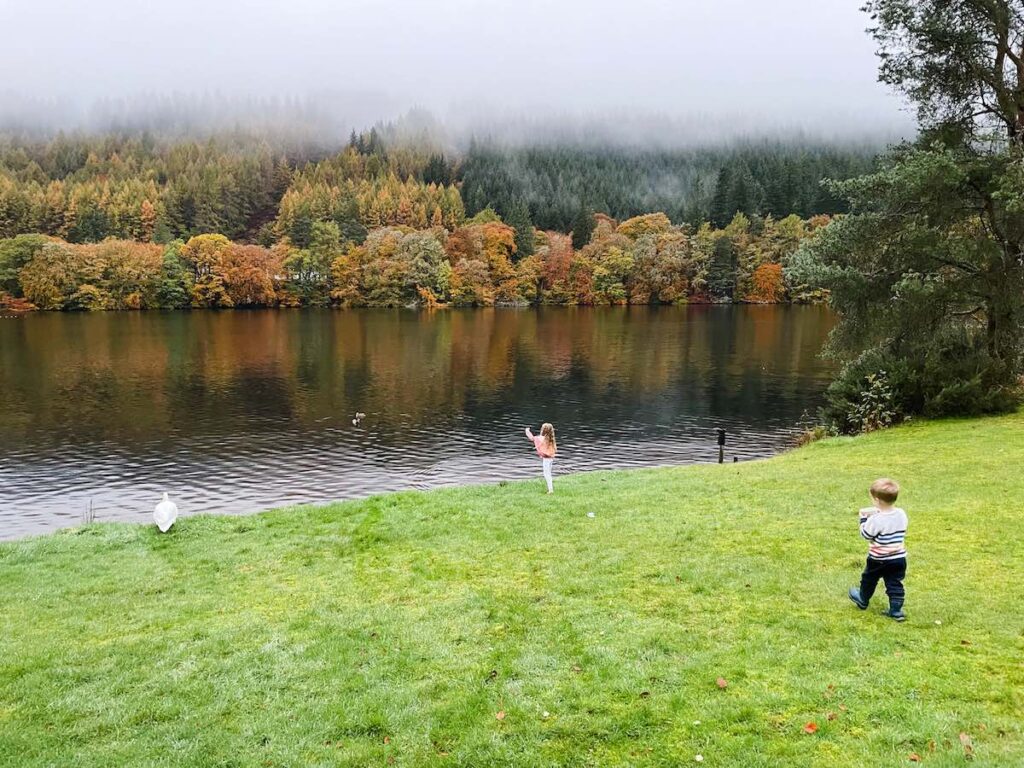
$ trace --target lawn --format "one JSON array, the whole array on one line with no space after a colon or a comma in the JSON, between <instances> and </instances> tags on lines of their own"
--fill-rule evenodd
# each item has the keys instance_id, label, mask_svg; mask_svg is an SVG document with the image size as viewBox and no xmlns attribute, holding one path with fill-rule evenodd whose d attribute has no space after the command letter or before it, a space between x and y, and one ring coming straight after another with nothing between
<instances>
[{"instance_id":1,"label":"lawn","mask_svg":"<svg viewBox=\"0 0 1024 768\"><path fill-rule=\"evenodd\" d=\"M929 765L1024 766L1024 418L1023 414L978 420L920 423L855 439L832 439L762 462L556 477L556 495L544 495L542 481L380 496L368 500L240 517L192 516L162 536L151 526L106 524L0 545L0 760L3 766L610 766L864 766ZM907 622L900 625L880 615L887 602L881 589L867 612L858 611L845 596L859 574L865 550L855 520L870 481L891 474L905 487L900 502L910 514Z\"/></svg>"}]
</instances>

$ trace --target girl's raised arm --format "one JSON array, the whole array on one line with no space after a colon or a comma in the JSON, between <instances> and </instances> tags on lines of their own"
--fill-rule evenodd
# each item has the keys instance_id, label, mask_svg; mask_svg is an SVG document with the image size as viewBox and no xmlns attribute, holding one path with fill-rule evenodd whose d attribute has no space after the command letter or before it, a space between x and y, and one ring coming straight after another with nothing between
<instances>
[{"instance_id":1,"label":"girl's raised arm","mask_svg":"<svg viewBox=\"0 0 1024 768\"><path fill-rule=\"evenodd\" d=\"M534 440L534 436L530 428L531 427L526 427L525 430L525 434L528 439L532 441Z\"/></svg>"}]
</instances>

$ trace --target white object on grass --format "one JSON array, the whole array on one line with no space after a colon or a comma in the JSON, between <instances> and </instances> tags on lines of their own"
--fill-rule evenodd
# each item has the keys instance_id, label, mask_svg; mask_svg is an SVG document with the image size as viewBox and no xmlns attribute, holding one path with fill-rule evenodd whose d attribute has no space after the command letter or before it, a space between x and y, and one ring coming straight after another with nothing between
<instances>
[{"instance_id":1,"label":"white object on grass","mask_svg":"<svg viewBox=\"0 0 1024 768\"><path fill-rule=\"evenodd\" d=\"M165 532L172 526L176 519L178 514L178 509L176 504L170 501L167 493L165 492L162 499L155 507L153 516L156 524L161 532Z\"/></svg>"},{"instance_id":2,"label":"white object on grass","mask_svg":"<svg viewBox=\"0 0 1024 768\"><path fill-rule=\"evenodd\" d=\"M595 513L591 511L592 512L587 512L587 516L590 518L594 518L595 517Z\"/></svg>"}]
</instances>

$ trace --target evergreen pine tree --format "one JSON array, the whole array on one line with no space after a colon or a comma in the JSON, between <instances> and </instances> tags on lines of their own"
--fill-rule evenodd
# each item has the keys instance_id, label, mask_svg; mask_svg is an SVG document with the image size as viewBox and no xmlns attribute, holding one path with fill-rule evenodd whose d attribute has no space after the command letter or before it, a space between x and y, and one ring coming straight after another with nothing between
<instances>
[{"instance_id":1,"label":"evergreen pine tree","mask_svg":"<svg viewBox=\"0 0 1024 768\"><path fill-rule=\"evenodd\" d=\"M524 200L520 199L514 203L505 219L507 224L515 228L515 241L517 249L515 255L517 261L532 255L535 251L535 240L534 227L530 217L529 209Z\"/></svg>"},{"instance_id":2,"label":"evergreen pine tree","mask_svg":"<svg viewBox=\"0 0 1024 768\"><path fill-rule=\"evenodd\" d=\"M732 175L730 169L727 165L723 165L719 170L716 182L714 194L711 201L710 210L710 220L715 226L720 228L726 226L735 213L735 209L732 205Z\"/></svg>"},{"instance_id":3,"label":"evergreen pine tree","mask_svg":"<svg viewBox=\"0 0 1024 768\"><path fill-rule=\"evenodd\" d=\"M447 186L453 182L452 173L450 165L443 154L435 154L430 157L423 171L422 177L425 184L434 184Z\"/></svg>"},{"instance_id":4,"label":"evergreen pine tree","mask_svg":"<svg viewBox=\"0 0 1024 768\"><path fill-rule=\"evenodd\" d=\"M571 228L572 236L572 244L574 249L579 250L589 243L591 236L596 225L594 215L592 210L582 204L572 222Z\"/></svg>"},{"instance_id":5,"label":"evergreen pine tree","mask_svg":"<svg viewBox=\"0 0 1024 768\"><path fill-rule=\"evenodd\" d=\"M748 216L756 210L755 191L753 187L753 180L748 169L742 168L733 173L728 196L728 208L732 211L724 223L727 224L737 212L741 212Z\"/></svg>"},{"instance_id":6,"label":"evergreen pine tree","mask_svg":"<svg viewBox=\"0 0 1024 768\"><path fill-rule=\"evenodd\" d=\"M191 298L191 277L180 252L182 244L180 240L168 244L163 256L156 293L158 307L166 309L179 309L189 306Z\"/></svg>"},{"instance_id":7,"label":"evergreen pine tree","mask_svg":"<svg viewBox=\"0 0 1024 768\"><path fill-rule=\"evenodd\" d=\"M728 237L721 237L715 242L710 267L709 268L707 282L710 295L717 300L732 300L734 294L737 269L737 253L734 245Z\"/></svg>"}]
</instances>

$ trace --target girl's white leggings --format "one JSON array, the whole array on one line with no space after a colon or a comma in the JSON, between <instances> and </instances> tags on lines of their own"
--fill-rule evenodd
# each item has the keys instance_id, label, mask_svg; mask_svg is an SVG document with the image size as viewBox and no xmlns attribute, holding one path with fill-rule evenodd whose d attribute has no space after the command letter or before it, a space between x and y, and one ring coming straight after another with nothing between
<instances>
[{"instance_id":1,"label":"girl's white leggings","mask_svg":"<svg viewBox=\"0 0 1024 768\"><path fill-rule=\"evenodd\" d=\"M548 491L553 493L553 478L552 473L553 459L549 458L543 458L542 461L544 478L546 482Z\"/></svg>"}]
</instances>

